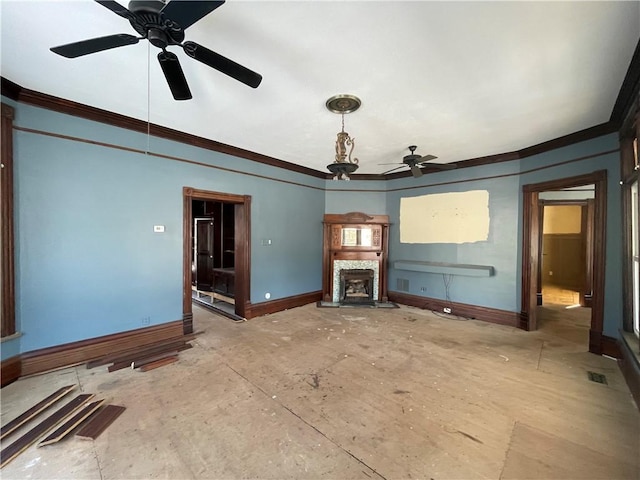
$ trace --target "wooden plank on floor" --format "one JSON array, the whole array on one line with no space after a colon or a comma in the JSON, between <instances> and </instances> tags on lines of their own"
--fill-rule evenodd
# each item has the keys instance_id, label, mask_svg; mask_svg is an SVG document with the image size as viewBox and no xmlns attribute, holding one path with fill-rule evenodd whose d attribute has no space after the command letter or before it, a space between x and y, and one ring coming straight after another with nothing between
<instances>
[{"instance_id":1,"label":"wooden plank on floor","mask_svg":"<svg viewBox=\"0 0 640 480\"><path fill-rule=\"evenodd\" d=\"M131 368L135 369L154 362L170 357L177 356L179 352L177 349L172 351L166 352L150 357L134 361L131 365Z\"/></svg>"},{"instance_id":2,"label":"wooden plank on floor","mask_svg":"<svg viewBox=\"0 0 640 480\"><path fill-rule=\"evenodd\" d=\"M126 407L114 405L107 405L107 406L90 419L91 420L76 433L76 436L82 439L90 439L94 440L114 421L124 412L125 408Z\"/></svg>"},{"instance_id":3,"label":"wooden plank on floor","mask_svg":"<svg viewBox=\"0 0 640 480\"><path fill-rule=\"evenodd\" d=\"M133 364L139 361L143 361L148 359L157 357L156 359L172 355L176 355L181 351L192 348L192 344L185 343L181 345L172 345L167 348L160 349L160 350L137 355L134 357L129 357L114 363L108 367L108 371L111 372L131 367L136 368Z\"/></svg>"},{"instance_id":4,"label":"wooden plank on floor","mask_svg":"<svg viewBox=\"0 0 640 480\"><path fill-rule=\"evenodd\" d=\"M196 333L151 344L142 346L134 349L130 349L101 357L101 358L87 362L87 369L105 365L112 363L128 360L132 361L137 358L147 353L152 353L156 351L161 351L172 346L177 347L196 338Z\"/></svg>"},{"instance_id":5,"label":"wooden plank on floor","mask_svg":"<svg viewBox=\"0 0 640 480\"><path fill-rule=\"evenodd\" d=\"M0 428L0 439L2 439L41 413L70 392L77 387L74 385L69 385L61 388L21 414L13 420L8 422L8 423Z\"/></svg>"},{"instance_id":6,"label":"wooden plank on floor","mask_svg":"<svg viewBox=\"0 0 640 480\"><path fill-rule=\"evenodd\" d=\"M41 447L47 445L55 443L61 440L99 409L105 401L104 399L100 399L86 406L81 410L70 418L46 437L38 443L37 447Z\"/></svg>"},{"instance_id":7,"label":"wooden plank on floor","mask_svg":"<svg viewBox=\"0 0 640 480\"><path fill-rule=\"evenodd\" d=\"M169 357L144 365L139 368L140 371L145 372L173 363L175 363L178 359L177 355L172 357Z\"/></svg>"},{"instance_id":8,"label":"wooden plank on floor","mask_svg":"<svg viewBox=\"0 0 640 480\"><path fill-rule=\"evenodd\" d=\"M40 438L63 421L85 405L95 395L91 394L81 394L69 402L15 441L11 444L0 451L0 468L3 467Z\"/></svg>"}]
</instances>

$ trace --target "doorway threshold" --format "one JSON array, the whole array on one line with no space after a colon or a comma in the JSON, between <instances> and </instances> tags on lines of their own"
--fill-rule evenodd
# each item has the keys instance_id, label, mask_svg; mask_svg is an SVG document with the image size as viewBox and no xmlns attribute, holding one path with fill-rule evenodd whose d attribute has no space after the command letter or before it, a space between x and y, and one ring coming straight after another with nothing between
<instances>
[{"instance_id":1,"label":"doorway threshold","mask_svg":"<svg viewBox=\"0 0 640 480\"><path fill-rule=\"evenodd\" d=\"M319 301L315 304L319 308L399 308L399 306L392 302L378 302L376 301L372 303L349 303L345 304L338 302L334 302Z\"/></svg>"},{"instance_id":2,"label":"doorway threshold","mask_svg":"<svg viewBox=\"0 0 640 480\"><path fill-rule=\"evenodd\" d=\"M235 322L245 322L246 319L235 314L233 310L234 306L230 304L223 302L216 302L212 303L208 302L203 299L192 297L192 303L193 303L210 311L230 319Z\"/></svg>"}]
</instances>

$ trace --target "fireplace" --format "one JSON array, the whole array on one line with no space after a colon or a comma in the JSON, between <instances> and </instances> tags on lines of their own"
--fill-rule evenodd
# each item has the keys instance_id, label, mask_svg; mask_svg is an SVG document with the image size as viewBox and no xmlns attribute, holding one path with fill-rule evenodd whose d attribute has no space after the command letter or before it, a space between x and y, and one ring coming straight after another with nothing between
<instances>
[{"instance_id":1,"label":"fireplace","mask_svg":"<svg viewBox=\"0 0 640 480\"><path fill-rule=\"evenodd\" d=\"M359 305L376 306L380 303L388 302L387 290L388 236L389 220L387 215L370 215L360 212L350 212L343 214L325 214L323 218L323 263L322 300L324 304L343 305ZM344 278L343 271L349 278Z\"/></svg>"},{"instance_id":2,"label":"fireplace","mask_svg":"<svg viewBox=\"0 0 640 480\"><path fill-rule=\"evenodd\" d=\"M363 305L375 305L373 291L374 293L374 277L375 273L373 269L342 269L339 276L340 280L340 293L339 300L341 304L346 305L352 304Z\"/></svg>"}]
</instances>

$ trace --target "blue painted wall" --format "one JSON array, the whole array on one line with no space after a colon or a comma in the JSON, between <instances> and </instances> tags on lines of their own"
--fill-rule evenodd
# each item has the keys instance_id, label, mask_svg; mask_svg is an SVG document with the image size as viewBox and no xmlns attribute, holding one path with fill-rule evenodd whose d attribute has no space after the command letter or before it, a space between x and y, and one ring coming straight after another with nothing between
<instances>
[{"instance_id":1,"label":"blue painted wall","mask_svg":"<svg viewBox=\"0 0 640 480\"><path fill-rule=\"evenodd\" d=\"M325 209L326 213L337 214L342 214L352 212L362 212L367 214L386 215L386 182L382 181L360 181L356 180L342 181L326 180Z\"/></svg>"},{"instance_id":2,"label":"blue painted wall","mask_svg":"<svg viewBox=\"0 0 640 480\"><path fill-rule=\"evenodd\" d=\"M324 181L234 157L160 139L150 139L150 151L215 166L236 169L235 173L131 151L19 130L27 128L130 148L146 149L147 136L20 104L16 108L14 144L17 263L16 267L17 319L21 331L20 348L22 352L59 344L142 327L144 318L149 316L151 325L182 319L182 187L187 187L252 196L252 246L251 301L259 304L267 291L275 299L321 289L322 227L321 221L324 210ZM153 225L165 225L165 233L153 233ZM260 246L261 238L272 239L271 247ZM271 178L262 178L242 172L257 173Z\"/></svg>"},{"instance_id":3,"label":"blue painted wall","mask_svg":"<svg viewBox=\"0 0 640 480\"><path fill-rule=\"evenodd\" d=\"M442 275L394 270L393 260L419 260L492 265L496 275L486 278L455 276L447 292L452 301L518 312L520 308L522 185L607 169L609 174L604 334L615 337L621 321L621 238L618 152L557 166L553 164L619 148L615 134L521 160L384 182L357 181L341 182L326 181L226 155L48 111L2 99L16 108L14 143L15 183L17 325L23 337L2 343L2 359L31 350L141 327L144 317L150 317L152 326L182 318L182 186L252 196L251 264L251 303L264 302L266 292L274 299L321 290L322 214L356 211L391 216L389 289L394 291L398 277L410 280L410 294L444 299L447 293ZM469 244L402 244L399 240L399 209L401 197L479 189L488 190L491 222L488 241ZM178 157L172 160L125 150L120 147L145 151ZM22 128L75 137L87 142L19 130ZM165 234L153 233L153 225L165 225ZM262 239L271 239L271 245L263 245Z\"/></svg>"},{"instance_id":4,"label":"blue painted wall","mask_svg":"<svg viewBox=\"0 0 640 480\"><path fill-rule=\"evenodd\" d=\"M521 296L522 185L569 177L606 169L608 173L607 204L607 241L606 250L604 334L617 338L622 319L621 253L621 210L619 184L619 158L617 136L612 134L520 160L465 169L463 175L455 171L445 171L415 179L391 181L387 196L387 212L391 217L389 290L396 290L397 278L409 280L409 294L442 299L449 297L450 301L519 312ZM488 241L462 244L402 244L399 239L399 211L401 198L437 193L470 191L468 190L487 190L489 194L490 228ZM444 277L440 274L423 273L393 269L394 260L430 261L490 265L495 268L495 275L490 277L452 276L447 290ZM555 165L570 160L577 160L563 165Z\"/></svg>"},{"instance_id":5,"label":"blue painted wall","mask_svg":"<svg viewBox=\"0 0 640 480\"><path fill-rule=\"evenodd\" d=\"M400 181L393 181L387 196L387 208L392 224L390 230L390 255L389 290L396 290L397 278L409 280L409 294L441 299L448 299L454 302L485 306L512 311L518 311L516 280L519 274L517 262L518 249L517 240L518 236L519 166L517 161L465 169L463 174L455 171L444 171L410 180L409 185ZM448 192L462 192L472 190L487 190L489 194L490 229L487 241L461 244L409 244L400 242L400 226L399 211L401 198ZM487 265L494 267L495 275L490 277L473 277L461 276L445 277L441 274L415 272L395 269L392 263L397 260L424 261ZM513 175L487 181L481 177L509 174ZM460 183L460 177L466 179Z\"/></svg>"}]
</instances>

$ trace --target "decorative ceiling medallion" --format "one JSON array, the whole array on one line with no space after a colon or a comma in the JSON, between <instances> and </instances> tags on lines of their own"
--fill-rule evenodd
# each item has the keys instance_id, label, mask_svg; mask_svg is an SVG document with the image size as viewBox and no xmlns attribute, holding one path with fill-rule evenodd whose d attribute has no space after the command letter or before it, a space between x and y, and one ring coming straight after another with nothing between
<instances>
[{"instance_id":1,"label":"decorative ceiling medallion","mask_svg":"<svg viewBox=\"0 0 640 480\"><path fill-rule=\"evenodd\" d=\"M361 105L361 100L357 97L353 95L343 94L333 96L326 101L326 108L330 111L334 113L342 114L346 114L351 113L357 110Z\"/></svg>"}]
</instances>

